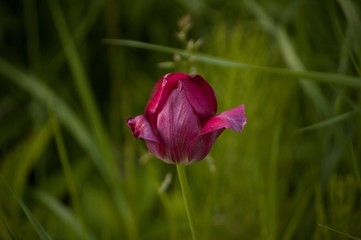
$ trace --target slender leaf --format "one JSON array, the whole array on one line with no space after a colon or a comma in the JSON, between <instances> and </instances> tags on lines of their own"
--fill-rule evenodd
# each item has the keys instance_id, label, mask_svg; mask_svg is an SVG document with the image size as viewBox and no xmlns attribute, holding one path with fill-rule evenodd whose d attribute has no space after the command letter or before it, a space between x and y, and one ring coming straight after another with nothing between
<instances>
[{"instance_id":1,"label":"slender leaf","mask_svg":"<svg viewBox=\"0 0 361 240\"><path fill-rule=\"evenodd\" d=\"M2 208L0 206L0 238L6 240L12 240L17 239L15 235L14 231L9 222L8 218L6 217L4 212Z\"/></svg>"},{"instance_id":2,"label":"slender leaf","mask_svg":"<svg viewBox=\"0 0 361 240\"><path fill-rule=\"evenodd\" d=\"M333 125L346 120L352 117L357 113L359 112L358 110L354 110L343 114L332 117L318 123L313 124L309 126L298 129L297 132L299 133L312 130L315 130Z\"/></svg>"},{"instance_id":3,"label":"slender leaf","mask_svg":"<svg viewBox=\"0 0 361 240\"><path fill-rule=\"evenodd\" d=\"M98 147L94 141L91 134L84 124L66 103L44 84L35 78L24 73L6 61L0 58L0 74L4 76L26 91L32 95L36 99L40 101L44 106L48 106L57 116L61 122L63 124L67 127L69 131L89 155L99 170L103 175L107 175L104 171L104 163L100 157L100 152Z\"/></svg>"},{"instance_id":4,"label":"slender leaf","mask_svg":"<svg viewBox=\"0 0 361 240\"><path fill-rule=\"evenodd\" d=\"M40 239L44 240L48 240L52 239L45 229L44 228L35 217L27 206L15 193L7 183L5 183L10 193L17 203L21 208L25 214L35 230L40 238Z\"/></svg>"},{"instance_id":5,"label":"slender leaf","mask_svg":"<svg viewBox=\"0 0 361 240\"><path fill-rule=\"evenodd\" d=\"M353 146L354 145L350 144L350 150L351 158L353 166L353 168L355 172L356 179L360 190L361 190L361 175L359 169L360 169L359 166L358 161L356 159L355 151Z\"/></svg>"},{"instance_id":6,"label":"slender leaf","mask_svg":"<svg viewBox=\"0 0 361 240\"><path fill-rule=\"evenodd\" d=\"M243 2L258 19L266 31L273 36L280 47L282 55L285 61L289 68L298 71L305 71L306 69L303 62L298 55L288 35L284 29L276 24L271 18L261 7L257 2L248 0L246 0ZM300 78L300 83L302 87L305 91L309 98L313 100L314 104L319 107L317 108L326 114L330 111L330 105L318 86L314 83L307 80L309 79Z\"/></svg>"},{"instance_id":7,"label":"slender leaf","mask_svg":"<svg viewBox=\"0 0 361 240\"><path fill-rule=\"evenodd\" d=\"M74 230L78 237L82 239L94 239L94 236L87 232L86 231L84 227L81 223L76 217L71 210L66 207L59 202L59 201L48 194L44 192L40 191L36 191L35 193L35 197L46 206L57 216L69 227Z\"/></svg>"},{"instance_id":8,"label":"slender leaf","mask_svg":"<svg viewBox=\"0 0 361 240\"><path fill-rule=\"evenodd\" d=\"M285 76L292 77L306 78L312 80L329 84L334 84L342 86L346 86L350 87L361 88L361 78L356 77L352 76L333 73L329 73L312 71L305 71L291 70L283 68L261 66L238 62L227 59L217 57L198 53L194 53L180 49L169 47L153 44L137 41L122 39L104 39L102 43L108 44L129 47L137 48L166 53L173 54L178 54L187 57L192 57L196 60L206 63L216 65L227 67L238 68L242 69L251 70L264 71L262 72L277 74Z\"/></svg>"},{"instance_id":9,"label":"slender leaf","mask_svg":"<svg viewBox=\"0 0 361 240\"><path fill-rule=\"evenodd\" d=\"M17 203L20 205L26 215L36 231L41 239L44 240L52 239L43 227L33 215L29 209L20 199L16 198Z\"/></svg>"},{"instance_id":10,"label":"slender leaf","mask_svg":"<svg viewBox=\"0 0 361 240\"><path fill-rule=\"evenodd\" d=\"M73 171L71 166L66 148L61 131L59 127L57 119L53 116L52 115L51 120L50 120L53 132L59 155L64 173L66 182L68 187L73 207L77 215L81 220L84 224L83 212L82 212L80 200L78 194L77 188Z\"/></svg>"},{"instance_id":11,"label":"slender leaf","mask_svg":"<svg viewBox=\"0 0 361 240\"><path fill-rule=\"evenodd\" d=\"M125 199L123 189L118 186L122 182L120 177L121 173L118 169L111 146L111 143L106 131L97 106L95 99L91 90L87 76L72 36L68 28L62 11L58 1L50 0L48 2L53 19L66 55L73 78L80 98L86 113L96 140L96 142L99 147L104 164L104 168L106 173L104 177L113 192L115 200L117 204L120 216L122 216L127 223L126 225L129 238L133 239L137 239L137 231L134 217L130 207Z\"/></svg>"},{"instance_id":12,"label":"slender leaf","mask_svg":"<svg viewBox=\"0 0 361 240\"><path fill-rule=\"evenodd\" d=\"M341 236L346 237L350 239L357 240L361 240L361 238L353 236L350 235L350 234L337 230L325 225L319 224L319 226L328 230L335 233L339 234Z\"/></svg>"},{"instance_id":13,"label":"slender leaf","mask_svg":"<svg viewBox=\"0 0 361 240\"><path fill-rule=\"evenodd\" d=\"M100 0L93 0L95 1L90 1L89 4L86 14L79 23L77 27L74 32L74 41L78 44L82 42L92 28L96 22L103 9L103 7L104 1ZM50 65L49 67L52 71L56 71L64 62L65 58L64 52L64 49L60 49L59 51L52 60Z\"/></svg>"},{"instance_id":14,"label":"slender leaf","mask_svg":"<svg viewBox=\"0 0 361 240\"><path fill-rule=\"evenodd\" d=\"M1 171L3 175L6 182L9 182L11 187L14 192L21 197L28 184L27 179L34 167L38 161L44 150L48 145L52 135L49 127L49 123L45 122L43 126L41 126L34 131L34 133L24 138L12 148L2 160L1 163ZM14 209L12 204L14 201L7 195L1 197L4 203L8 203L7 210L13 213ZM0 192L4 189L0 188Z\"/></svg>"}]
</instances>

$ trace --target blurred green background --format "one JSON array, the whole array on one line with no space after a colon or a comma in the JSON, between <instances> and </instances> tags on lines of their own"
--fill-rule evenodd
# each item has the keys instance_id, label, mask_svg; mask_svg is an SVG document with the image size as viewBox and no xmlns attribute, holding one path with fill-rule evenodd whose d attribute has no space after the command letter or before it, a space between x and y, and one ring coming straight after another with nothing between
<instances>
[{"instance_id":1,"label":"blurred green background","mask_svg":"<svg viewBox=\"0 0 361 240\"><path fill-rule=\"evenodd\" d=\"M175 167L164 163L148 154L144 143L134 138L124 122L128 117L142 114L149 94L156 80L165 73L175 71L197 72L210 82L218 98L219 112L245 103L248 121L242 134L226 130L215 144L209 156L203 161L186 166L198 239L361 239L361 233L361 104L361 2L357 0L274 0L270 1L206 0L131 0L32 0L12 1L0 0L0 239L191 239ZM179 19L187 15L191 28L179 26ZM131 39L139 42L107 41L103 39ZM160 46L143 46L140 42L153 43ZM169 53L165 53L163 47L172 47ZM197 39L202 39L202 44L196 45ZM185 34L183 41L179 33Z\"/></svg>"}]
</instances>

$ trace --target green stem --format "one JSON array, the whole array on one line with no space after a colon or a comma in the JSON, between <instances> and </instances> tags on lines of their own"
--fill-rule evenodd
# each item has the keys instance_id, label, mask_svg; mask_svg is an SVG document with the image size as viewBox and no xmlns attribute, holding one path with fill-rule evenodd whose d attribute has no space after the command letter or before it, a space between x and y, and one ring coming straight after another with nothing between
<instances>
[{"instance_id":1,"label":"green stem","mask_svg":"<svg viewBox=\"0 0 361 240\"><path fill-rule=\"evenodd\" d=\"M196 238L195 230L192 216L191 211L192 213L190 206L190 197L188 183L185 169L185 165L176 164L177 168L178 176L182 192L183 196L183 199L189 224L192 236L192 239L195 240Z\"/></svg>"}]
</instances>

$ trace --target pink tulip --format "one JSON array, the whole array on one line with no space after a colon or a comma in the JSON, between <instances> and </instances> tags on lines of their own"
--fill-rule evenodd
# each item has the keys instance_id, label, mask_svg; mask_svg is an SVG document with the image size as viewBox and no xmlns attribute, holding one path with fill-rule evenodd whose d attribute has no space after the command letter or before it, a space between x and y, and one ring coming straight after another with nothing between
<instances>
[{"instance_id":1,"label":"pink tulip","mask_svg":"<svg viewBox=\"0 0 361 240\"><path fill-rule=\"evenodd\" d=\"M156 84L149 99L145 109L145 114L127 119L127 123L136 138L144 140L150 153L168 163L179 164L189 164L203 159L210 151L213 144L220 134L227 128L241 132L246 123L246 118L244 108L244 104L216 115L217 107L217 101L212 88L200 75L189 75L185 73L178 72L164 75Z\"/></svg>"}]
</instances>

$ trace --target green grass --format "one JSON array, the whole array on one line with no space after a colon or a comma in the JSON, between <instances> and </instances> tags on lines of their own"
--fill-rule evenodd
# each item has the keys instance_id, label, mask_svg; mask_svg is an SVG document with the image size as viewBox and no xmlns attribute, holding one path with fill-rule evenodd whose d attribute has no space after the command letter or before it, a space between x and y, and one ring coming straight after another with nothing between
<instances>
[{"instance_id":1,"label":"green grass","mask_svg":"<svg viewBox=\"0 0 361 240\"><path fill-rule=\"evenodd\" d=\"M173 1L78 1L24 1L16 3L5 1L0 10L0 239L68 239L191 239L192 235L175 166L166 164L148 154L144 143L134 138L125 123L127 118L142 113L153 84L161 75L171 71L196 71L211 83L218 98L218 112L245 103L248 122L242 134L226 131L222 134L205 160L186 167L189 186L189 197L195 234L198 239L361 239L361 197L361 127L360 123L361 89L361 4L357 1L348 0L323 2L310 0L288 1ZM184 14L191 14L193 26L187 34L189 39L203 39L201 48L191 50L176 39L177 21ZM168 62L169 69L157 67L159 62ZM174 61L176 56L184 61Z\"/></svg>"}]
</instances>

